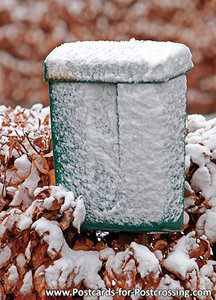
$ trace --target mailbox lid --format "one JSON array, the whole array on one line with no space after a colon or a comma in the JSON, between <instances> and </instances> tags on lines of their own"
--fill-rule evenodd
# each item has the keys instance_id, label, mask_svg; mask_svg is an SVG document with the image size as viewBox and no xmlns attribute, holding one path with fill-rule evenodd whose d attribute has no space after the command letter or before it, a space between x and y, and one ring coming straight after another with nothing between
<instances>
[{"instance_id":1,"label":"mailbox lid","mask_svg":"<svg viewBox=\"0 0 216 300\"><path fill-rule=\"evenodd\" d=\"M54 49L47 57L44 64L45 70L45 81L70 81L93 82L106 82L113 83L118 82L127 83L158 82L163 82L188 72L193 66L191 53L188 47L182 44L170 42L142 41L132 39L128 41L115 42L111 41L89 41L66 43Z\"/></svg>"}]
</instances>

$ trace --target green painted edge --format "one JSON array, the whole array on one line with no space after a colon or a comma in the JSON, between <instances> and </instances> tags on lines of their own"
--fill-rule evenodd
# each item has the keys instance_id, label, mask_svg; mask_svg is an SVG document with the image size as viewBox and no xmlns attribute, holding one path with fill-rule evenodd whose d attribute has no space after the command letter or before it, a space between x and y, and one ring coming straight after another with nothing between
<instances>
[{"instance_id":1,"label":"green painted edge","mask_svg":"<svg viewBox=\"0 0 216 300\"><path fill-rule=\"evenodd\" d=\"M53 125L53 111L54 113L53 105L53 101L54 103L52 96L52 85L53 84L49 83L49 94L50 110L51 128L52 139L53 151L53 155L54 167L55 177L56 185L60 185L57 183L59 182L57 170L58 163L57 162L57 155L54 153L57 153L55 149L57 144L56 141L55 133L55 129Z\"/></svg>"},{"instance_id":2,"label":"green painted edge","mask_svg":"<svg viewBox=\"0 0 216 300\"><path fill-rule=\"evenodd\" d=\"M180 231L182 229L183 221L183 213L177 222L172 223L171 221L169 222L156 223L146 224L137 225L137 226L125 224L122 225L116 224L96 223L94 223L86 221L82 224L81 229L86 230L92 230L109 231L113 231L118 232L116 231L133 232L154 232L154 233L158 232L162 232L167 233Z\"/></svg>"},{"instance_id":3,"label":"green painted edge","mask_svg":"<svg viewBox=\"0 0 216 300\"><path fill-rule=\"evenodd\" d=\"M49 82L49 80L47 78L47 66L45 62L44 63L44 78L43 78L45 82Z\"/></svg>"}]
</instances>

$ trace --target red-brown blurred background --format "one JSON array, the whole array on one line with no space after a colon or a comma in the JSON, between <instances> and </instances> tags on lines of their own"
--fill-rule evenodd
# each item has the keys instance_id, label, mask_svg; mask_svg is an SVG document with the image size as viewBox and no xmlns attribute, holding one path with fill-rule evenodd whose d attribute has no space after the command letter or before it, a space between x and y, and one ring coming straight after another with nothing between
<instances>
[{"instance_id":1,"label":"red-brown blurred background","mask_svg":"<svg viewBox=\"0 0 216 300\"><path fill-rule=\"evenodd\" d=\"M137 39L148 39L162 41L171 41L184 43L191 49L195 66L188 75L188 113L200 113L207 114L216 112L216 0L123 0L0 0L0 104L15 106L19 104L25 107L29 107L38 101L48 106L48 84L43 82L43 61L51 50L62 43L78 40L127 40L133 37Z\"/></svg>"}]
</instances>

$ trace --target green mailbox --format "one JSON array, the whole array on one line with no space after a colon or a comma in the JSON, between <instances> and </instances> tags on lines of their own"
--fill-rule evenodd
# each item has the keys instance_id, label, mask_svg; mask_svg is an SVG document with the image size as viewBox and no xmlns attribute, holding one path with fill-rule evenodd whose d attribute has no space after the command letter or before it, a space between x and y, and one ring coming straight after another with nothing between
<instances>
[{"instance_id":1,"label":"green mailbox","mask_svg":"<svg viewBox=\"0 0 216 300\"><path fill-rule=\"evenodd\" d=\"M53 50L45 60L45 80L49 82L49 89L56 184L61 184L74 192L76 196L82 194L85 202L86 210L86 220L81 228L114 231L151 232L173 232L181 229L183 221L184 171L185 139L186 93L186 73L192 68L191 52L185 45L170 42L137 41L133 39L129 41L116 42L104 41L91 41L67 43Z\"/></svg>"}]
</instances>

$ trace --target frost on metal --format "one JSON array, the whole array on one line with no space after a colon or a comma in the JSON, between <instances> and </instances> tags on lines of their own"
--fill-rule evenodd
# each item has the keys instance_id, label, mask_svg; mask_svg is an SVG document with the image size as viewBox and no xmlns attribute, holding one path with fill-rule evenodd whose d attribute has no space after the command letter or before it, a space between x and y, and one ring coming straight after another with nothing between
<instances>
[{"instance_id":1,"label":"frost on metal","mask_svg":"<svg viewBox=\"0 0 216 300\"><path fill-rule=\"evenodd\" d=\"M51 95L53 99L52 108L54 112L52 120L54 141L54 150L57 168L56 172L60 183L75 191L76 195L83 194L87 211L87 220L93 223L105 223L121 225L137 225L167 222L171 221L176 222L181 218L183 207L184 137L185 132L184 123L186 79L184 75L162 84L146 84L144 88L142 84L99 84L77 83L53 83L51 89Z\"/></svg>"},{"instance_id":2,"label":"frost on metal","mask_svg":"<svg viewBox=\"0 0 216 300\"><path fill-rule=\"evenodd\" d=\"M138 41L132 39L129 41L114 42L108 41L90 41L70 43L66 43L55 49L49 54L45 61L45 80L73 81L112 82L134 82L165 81L180 74L184 74L192 68L191 53L188 47L182 44L167 42L145 41Z\"/></svg>"}]
</instances>

